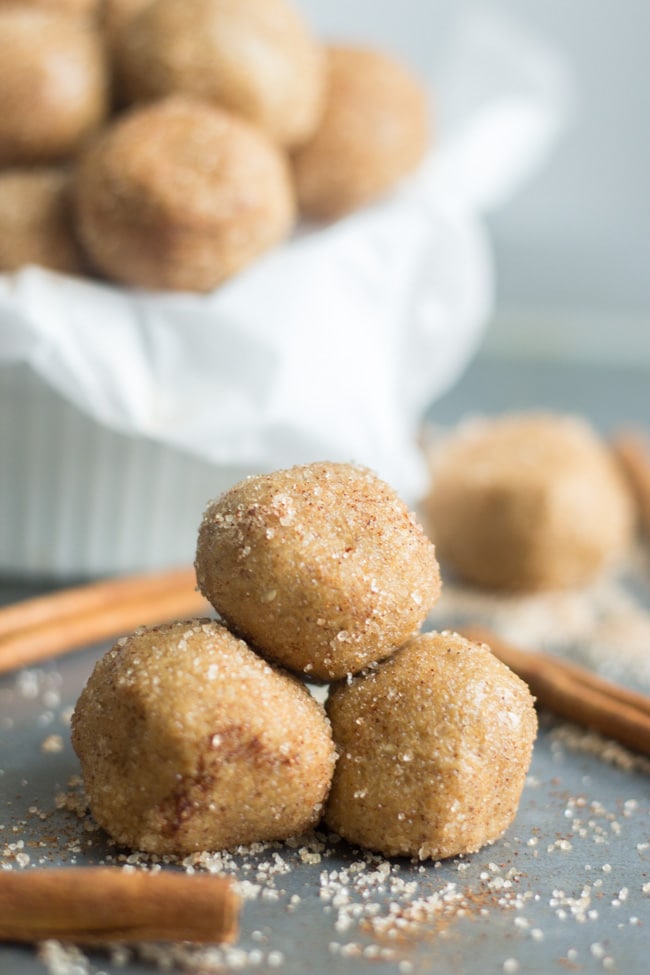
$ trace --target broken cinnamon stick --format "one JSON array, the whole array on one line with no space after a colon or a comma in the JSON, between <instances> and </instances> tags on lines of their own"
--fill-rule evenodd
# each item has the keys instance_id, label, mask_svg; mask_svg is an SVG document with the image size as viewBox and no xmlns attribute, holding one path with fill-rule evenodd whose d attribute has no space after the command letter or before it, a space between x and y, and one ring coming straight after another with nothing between
<instances>
[{"instance_id":1,"label":"broken cinnamon stick","mask_svg":"<svg viewBox=\"0 0 650 975\"><path fill-rule=\"evenodd\" d=\"M650 440L643 433L635 431L622 431L612 439L612 449L627 479L633 495L636 501L640 521L646 533L650 536Z\"/></svg>"},{"instance_id":2,"label":"broken cinnamon stick","mask_svg":"<svg viewBox=\"0 0 650 975\"><path fill-rule=\"evenodd\" d=\"M190 875L164 871L153 873L141 871L127 872L119 868L82 867L0 872L0 941L34 942L51 939L83 945L154 941L188 941L198 943L232 942L237 938L240 898L232 882L226 877L207 875Z\"/></svg>"},{"instance_id":3,"label":"broken cinnamon stick","mask_svg":"<svg viewBox=\"0 0 650 975\"><path fill-rule=\"evenodd\" d=\"M526 682L540 705L574 722L590 728L604 736L611 738L636 751L650 755L650 697L605 680L587 669L548 654L519 649L484 627L476 626L463 626L461 632L469 640L487 644L495 655Z\"/></svg>"},{"instance_id":4,"label":"broken cinnamon stick","mask_svg":"<svg viewBox=\"0 0 650 975\"><path fill-rule=\"evenodd\" d=\"M152 624L187 616L205 615L210 607L197 591L193 568L185 568L156 573L123 577L59 591L49 595L26 600L0 609L0 673L37 662L59 654L74 650L113 636L123 635L138 626Z\"/></svg>"}]
</instances>

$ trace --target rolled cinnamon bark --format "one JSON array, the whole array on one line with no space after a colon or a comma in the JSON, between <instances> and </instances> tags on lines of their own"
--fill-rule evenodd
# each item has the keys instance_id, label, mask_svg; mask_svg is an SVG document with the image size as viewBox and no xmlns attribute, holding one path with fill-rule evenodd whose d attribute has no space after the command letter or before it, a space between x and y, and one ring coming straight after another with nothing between
<instances>
[{"instance_id":1,"label":"rolled cinnamon bark","mask_svg":"<svg viewBox=\"0 0 650 975\"><path fill-rule=\"evenodd\" d=\"M231 881L226 877L207 875L190 875L165 871L154 873L142 871L127 872L119 868L82 867L0 872L0 941L34 942L51 939L85 945L95 944L155 941L186 941L200 943L233 942L237 936L240 899Z\"/></svg>"}]
</instances>

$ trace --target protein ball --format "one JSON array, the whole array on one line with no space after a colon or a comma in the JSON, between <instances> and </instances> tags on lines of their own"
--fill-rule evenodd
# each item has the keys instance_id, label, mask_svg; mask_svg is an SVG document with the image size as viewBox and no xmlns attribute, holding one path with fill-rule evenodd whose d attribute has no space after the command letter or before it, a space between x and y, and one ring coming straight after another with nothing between
<instances>
[{"instance_id":1,"label":"protein ball","mask_svg":"<svg viewBox=\"0 0 650 975\"><path fill-rule=\"evenodd\" d=\"M322 462L244 479L207 507L199 532L196 565L199 588L228 625L253 644L257 651L293 670L324 681L352 673L390 654L417 631L440 593L440 579L434 548L396 492L368 469L352 465Z\"/></svg>"},{"instance_id":2,"label":"protein ball","mask_svg":"<svg viewBox=\"0 0 650 975\"><path fill-rule=\"evenodd\" d=\"M330 784L335 754L330 729L322 707L296 679L272 668L217 622L196 619L143 629L117 643L97 664L76 705L72 721L72 742L80 760L89 804L95 820L121 845L158 854L183 854L289 837L311 827L319 818Z\"/></svg>"},{"instance_id":3,"label":"protein ball","mask_svg":"<svg viewBox=\"0 0 650 975\"><path fill-rule=\"evenodd\" d=\"M31 164L68 159L76 153L87 138L103 122L108 106L108 84L104 53L99 33L81 18L53 13L34 7L3 6L0 10L0 166Z\"/></svg>"},{"instance_id":4,"label":"protein ball","mask_svg":"<svg viewBox=\"0 0 650 975\"><path fill-rule=\"evenodd\" d=\"M0 271L14 271L30 263L72 274L81 274L84 269L84 262L73 232L69 190L69 176L63 169L37 169L3 170L0 174Z\"/></svg>"},{"instance_id":5,"label":"protein ball","mask_svg":"<svg viewBox=\"0 0 650 975\"><path fill-rule=\"evenodd\" d=\"M328 88L323 117L314 137L292 156L299 207L305 215L318 219L336 218L365 205L389 190L402 178L414 170L422 159L430 140L429 111L427 95L421 83L401 64L382 52L368 49L337 46L328 49Z\"/></svg>"},{"instance_id":6,"label":"protein ball","mask_svg":"<svg viewBox=\"0 0 650 975\"><path fill-rule=\"evenodd\" d=\"M440 559L461 578L480 587L516 590L531 590L584 584L596 576L606 565L619 559L629 544L633 528L633 510L626 486L613 458L593 429L584 420L558 414L533 413L508 415L464 424L443 444L434 459L431 490L425 505Z\"/></svg>"},{"instance_id":7,"label":"protein ball","mask_svg":"<svg viewBox=\"0 0 650 975\"><path fill-rule=\"evenodd\" d=\"M339 754L325 816L328 826L350 842L385 854L438 859L474 852L497 839L515 818L538 726L532 698L526 684L497 659L485 645L474 644L451 632L421 634L373 671L331 688L327 708Z\"/></svg>"},{"instance_id":8,"label":"protein ball","mask_svg":"<svg viewBox=\"0 0 650 975\"><path fill-rule=\"evenodd\" d=\"M241 119L212 106L176 96L125 114L103 133L81 157L76 184L76 221L80 239L96 269L117 282L154 289L209 291L289 234L295 216L293 193L284 156L260 132Z\"/></svg>"},{"instance_id":9,"label":"protein ball","mask_svg":"<svg viewBox=\"0 0 650 975\"><path fill-rule=\"evenodd\" d=\"M154 0L129 22L116 39L115 64L122 91L132 101L151 100L174 93L182 93L214 103L237 113L264 129L273 140L286 147L299 145L312 135L321 116L325 81L323 52L293 5L285 0L168 0Z\"/></svg>"}]
</instances>

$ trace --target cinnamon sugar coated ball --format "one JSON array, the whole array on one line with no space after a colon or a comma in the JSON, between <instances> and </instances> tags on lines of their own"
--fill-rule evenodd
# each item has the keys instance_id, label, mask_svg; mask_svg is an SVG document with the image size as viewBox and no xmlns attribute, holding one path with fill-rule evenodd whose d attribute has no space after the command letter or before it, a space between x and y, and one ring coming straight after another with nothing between
<instances>
[{"instance_id":1,"label":"cinnamon sugar coated ball","mask_svg":"<svg viewBox=\"0 0 650 975\"><path fill-rule=\"evenodd\" d=\"M633 523L632 505L623 479L607 448L588 424L581 419L555 414L513 414L463 425L441 448L433 466L433 483L426 505L439 557L462 578L478 586L517 590L575 586L589 581L608 564L621 557L630 542Z\"/></svg>"},{"instance_id":2,"label":"cinnamon sugar coated ball","mask_svg":"<svg viewBox=\"0 0 650 975\"><path fill-rule=\"evenodd\" d=\"M370 202L393 187L400 179L414 170L424 156L430 138L427 95L419 81L403 66L385 53L368 49L336 46L328 49L328 90L323 118L313 138L296 153L293 160L299 206L303 213L313 218L336 218Z\"/></svg>"},{"instance_id":3,"label":"cinnamon sugar coated ball","mask_svg":"<svg viewBox=\"0 0 650 975\"><path fill-rule=\"evenodd\" d=\"M330 785L334 759L330 729L322 707L297 680L272 668L219 624L208 620L194 620L143 629L120 641L97 664L78 701L72 720L72 742L80 759L88 801L95 820L120 844L158 854L183 854L204 850L217 850L258 841L286 838L310 828L318 819Z\"/></svg>"},{"instance_id":4,"label":"cinnamon sugar coated ball","mask_svg":"<svg viewBox=\"0 0 650 975\"><path fill-rule=\"evenodd\" d=\"M76 189L76 211L79 236L96 268L115 281L146 288L209 291L287 235L294 220L294 202L285 160L273 144L246 122L212 106L177 97L135 110L122 116L96 140L80 159Z\"/></svg>"},{"instance_id":5,"label":"cinnamon sugar coated ball","mask_svg":"<svg viewBox=\"0 0 650 975\"><path fill-rule=\"evenodd\" d=\"M30 164L70 158L104 119L108 104L108 83L104 54L99 33L83 19L58 14L38 7L6 6L0 7L0 165Z\"/></svg>"},{"instance_id":6,"label":"cinnamon sugar coated ball","mask_svg":"<svg viewBox=\"0 0 650 975\"><path fill-rule=\"evenodd\" d=\"M416 632L439 595L440 581L434 548L404 504L389 486L367 469L346 464L316 463L244 479L207 507L199 532L196 565L199 588L228 625L248 640L261 653L295 671L323 680L339 678L387 656Z\"/></svg>"},{"instance_id":7,"label":"cinnamon sugar coated ball","mask_svg":"<svg viewBox=\"0 0 650 975\"><path fill-rule=\"evenodd\" d=\"M473 644L454 633L421 634L372 672L331 688L327 708L339 754L325 817L328 826L350 842L385 854L438 859L474 852L497 839L515 818L530 761L538 723L528 686L497 659L486 646Z\"/></svg>"},{"instance_id":8,"label":"cinnamon sugar coated ball","mask_svg":"<svg viewBox=\"0 0 650 975\"><path fill-rule=\"evenodd\" d=\"M73 232L69 192L69 176L63 169L52 168L34 169L9 169L0 172L0 271L14 271L30 263L73 274L81 274L84 269L84 262Z\"/></svg>"},{"instance_id":9,"label":"cinnamon sugar coated ball","mask_svg":"<svg viewBox=\"0 0 650 975\"><path fill-rule=\"evenodd\" d=\"M324 86L324 60L321 46L313 37L292 4L283 0L155 0L128 22L124 31L116 39L116 68L121 87L130 100L151 100L174 93L182 93L213 102L240 114L261 127L282 146L294 146L303 143L316 128L322 109Z\"/></svg>"}]
</instances>

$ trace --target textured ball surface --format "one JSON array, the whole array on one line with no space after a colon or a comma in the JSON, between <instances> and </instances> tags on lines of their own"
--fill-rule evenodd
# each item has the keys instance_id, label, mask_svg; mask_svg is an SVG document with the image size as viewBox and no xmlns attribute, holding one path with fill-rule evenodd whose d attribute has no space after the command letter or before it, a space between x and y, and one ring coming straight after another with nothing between
<instances>
[{"instance_id":1,"label":"textured ball surface","mask_svg":"<svg viewBox=\"0 0 650 975\"><path fill-rule=\"evenodd\" d=\"M325 816L328 826L350 842L392 856L398 855L439 859L472 852L497 839L515 818L531 756L538 723L528 687L492 654L486 646L473 644L454 633L423 633L372 672L334 686L326 705L339 755Z\"/></svg>"},{"instance_id":2,"label":"textured ball surface","mask_svg":"<svg viewBox=\"0 0 650 975\"><path fill-rule=\"evenodd\" d=\"M336 679L389 655L416 632L439 595L440 581L434 548L408 509L391 488L369 470L351 465L323 462L244 479L207 507L199 532L196 565L199 588L230 627L250 641L257 651L291 669L323 680Z\"/></svg>"},{"instance_id":3,"label":"textured ball surface","mask_svg":"<svg viewBox=\"0 0 650 975\"><path fill-rule=\"evenodd\" d=\"M221 849L262 840L283 839L302 832L317 822L330 785L334 756L330 728L322 707L297 680L272 668L215 621L194 620L143 629L122 640L99 661L78 701L72 720L72 742L81 762L86 791L93 817L119 844L159 854L176 854Z\"/></svg>"}]
</instances>

